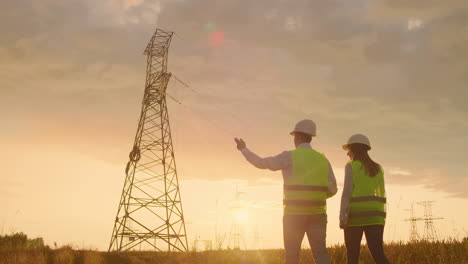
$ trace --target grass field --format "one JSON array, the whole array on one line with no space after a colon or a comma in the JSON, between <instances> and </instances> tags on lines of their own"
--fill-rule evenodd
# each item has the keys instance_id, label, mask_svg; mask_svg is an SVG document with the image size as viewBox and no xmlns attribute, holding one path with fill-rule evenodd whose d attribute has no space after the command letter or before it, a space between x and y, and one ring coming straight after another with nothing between
<instances>
[{"instance_id":1,"label":"grass field","mask_svg":"<svg viewBox=\"0 0 468 264\"><path fill-rule=\"evenodd\" d=\"M283 263L284 250L265 250L255 251L230 250L176 253L135 252L121 253L113 253L94 251L76 250L66 247L55 249L45 248L28 249L20 248L5 250L0 250L0 263L5 264L21 263L28 264L122 264L142 264L146 263L171 264L183 263L206 264L263 264L278 264ZM432 243L424 242L407 244L403 243L386 244L385 251L392 264L468 264L468 242L452 241L441 241ZM346 263L346 255L344 246L335 246L328 249L333 263ZM362 251L360 264L373 263L368 250L364 247ZM301 255L301 263L313 263L310 251L304 250Z\"/></svg>"}]
</instances>

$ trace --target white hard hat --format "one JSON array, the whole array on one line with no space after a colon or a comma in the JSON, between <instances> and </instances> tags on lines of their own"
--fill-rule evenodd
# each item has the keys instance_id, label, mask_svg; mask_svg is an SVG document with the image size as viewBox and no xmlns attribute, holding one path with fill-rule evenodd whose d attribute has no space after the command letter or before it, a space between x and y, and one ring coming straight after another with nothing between
<instances>
[{"instance_id":1,"label":"white hard hat","mask_svg":"<svg viewBox=\"0 0 468 264\"><path fill-rule=\"evenodd\" d=\"M295 126L294 130L289 134L294 135L295 132L299 132L310 135L311 136L316 136L316 125L312 120L304 119L306 120L299 121Z\"/></svg>"},{"instance_id":2,"label":"white hard hat","mask_svg":"<svg viewBox=\"0 0 468 264\"><path fill-rule=\"evenodd\" d=\"M350 143L351 144L358 143L363 144L369 147L369 151L371 148L369 138L362 134L354 134L348 139L347 144L343 145L343 149L348 151Z\"/></svg>"}]
</instances>

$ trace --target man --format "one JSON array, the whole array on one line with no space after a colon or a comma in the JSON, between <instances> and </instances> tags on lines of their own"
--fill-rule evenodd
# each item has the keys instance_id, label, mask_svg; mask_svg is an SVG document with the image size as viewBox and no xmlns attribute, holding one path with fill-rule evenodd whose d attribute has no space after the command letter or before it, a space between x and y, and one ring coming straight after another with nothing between
<instances>
[{"instance_id":1,"label":"man","mask_svg":"<svg viewBox=\"0 0 468 264\"><path fill-rule=\"evenodd\" d=\"M249 150L242 139L235 138L237 148L251 164L260 169L267 169L275 171L282 170L284 185L283 205L284 209L283 224L283 232L285 251L285 264L299 264L300 248L304 235L306 233L316 264L329 264L330 260L326 248L326 227L327 223L326 206L326 199L335 195L337 191L336 180L330 164L324 155L314 150L310 144L312 137L316 136L316 124L311 120L302 120L296 124L295 128L290 134L294 136L294 143L297 149L290 151L285 151L273 157L262 158Z\"/></svg>"}]
</instances>

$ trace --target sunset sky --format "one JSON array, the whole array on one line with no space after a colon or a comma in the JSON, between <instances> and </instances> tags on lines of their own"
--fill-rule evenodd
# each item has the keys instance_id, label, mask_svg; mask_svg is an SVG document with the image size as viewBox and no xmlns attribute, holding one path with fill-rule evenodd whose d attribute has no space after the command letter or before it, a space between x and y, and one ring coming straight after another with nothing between
<instances>
[{"instance_id":1,"label":"sunset sky","mask_svg":"<svg viewBox=\"0 0 468 264\"><path fill-rule=\"evenodd\" d=\"M50 246L54 243L107 250L125 175L124 170L135 135L144 88L146 59L142 53L155 29L159 28L176 32L169 53L169 71L192 88L186 88L172 77L167 92L183 104L167 99L183 204L190 246L195 238L213 240L216 222L220 233L229 233L234 217L232 213L236 190L242 191L239 202L245 210L240 220L248 247L253 249L256 232L261 238L258 246L265 248L282 248L282 178L279 172L261 171L249 165L235 147L233 137L242 137L250 149L262 156L274 155L294 147L290 132L297 121L308 118L317 122L318 132L311 145L328 157L337 176L339 191L328 203L328 244L343 243L342 232L338 227L338 213L347 156L340 146L354 133L367 134L373 145L371 156L384 167L388 201L385 241L408 240L409 224L404 221L413 202L434 200L433 215L445 217L435 223L440 238L468 236L468 180L466 171L468 151L468 2L464 0L426 1L382 0L329 1L243 0L17 0L3 2L0 11L0 157L2 168L0 175L0 225L2 233L24 232L33 237L41 235ZM422 206L415 205L415 214L423 216Z\"/></svg>"}]
</instances>

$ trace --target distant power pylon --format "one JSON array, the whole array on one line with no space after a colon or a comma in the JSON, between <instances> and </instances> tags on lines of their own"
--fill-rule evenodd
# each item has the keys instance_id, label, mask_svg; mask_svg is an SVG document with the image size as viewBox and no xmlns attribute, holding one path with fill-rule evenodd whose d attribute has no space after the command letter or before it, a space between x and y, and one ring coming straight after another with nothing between
<instances>
[{"instance_id":1,"label":"distant power pylon","mask_svg":"<svg viewBox=\"0 0 468 264\"><path fill-rule=\"evenodd\" d=\"M212 240L202 240L198 238L194 240L193 250L194 249L196 251L204 250L205 251L211 250L213 249L212 244Z\"/></svg>"},{"instance_id":2,"label":"distant power pylon","mask_svg":"<svg viewBox=\"0 0 468 264\"><path fill-rule=\"evenodd\" d=\"M219 206L218 208L219 201L220 200L216 199L216 217L215 230L214 239L215 247L217 250L221 250L225 241L227 236L226 232L222 232L220 233L218 229L219 225L219 216L218 218Z\"/></svg>"},{"instance_id":3,"label":"distant power pylon","mask_svg":"<svg viewBox=\"0 0 468 264\"><path fill-rule=\"evenodd\" d=\"M435 201L424 201L416 203L424 207L424 217L421 219L424 221L425 225L424 230L424 234L423 239L426 240L430 240L432 241L437 240L437 233L435 229L433 221L443 219L442 217L433 217L432 212L432 205Z\"/></svg>"},{"instance_id":4,"label":"distant power pylon","mask_svg":"<svg viewBox=\"0 0 468 264\"><path fill-rule=\"evenodd\" d=\"M246 247L245 243L245 239L242 233L242 229L239 222L238 221L238 220L234 215L229 236L228 244L228 248L235 249L240 249L241 239L242 241L245 247ZM235 200L236 204L231 208L237 213L241 209L240 202L240 195L244 193L239 191L237 185L236 187L236 191Z\"/></svg>"},{"instance_id":5,"label":"distant power pylon","mask_svg":"<svg viewBox=\"0 0 468 264\"><path fill-rule=\"evenodd\" d=\"M432 212L432 205L434 201L421 201L416 203L424 207L424 217L414 217L414 208L412 204L411 209L407 209L407 211L410 211L410 218L404 220L410 222L410 241L420 240L420 239L433 241L437 240L437 233L435 229L433 221L435 220L444 219L441 217L433 217ZM424 232L422 238L419 236L417 229L417 221L424 221Z\"/></svg>"},{"instance_id":6,"label":"distant power pylon","mask_svg":"<svg viewBox=\"0 0 468 264\"><path fill-rule=\"evenodd\" d=\"M261 236L260 235L258 228L258 226L256 226L254 231L253 240L252 249L262 249L262 245L261 241L263 237Z\"/></svg>"},{"instance_id":7,"label":"distant power pylon","mask_svg":"<svg viewBox=\"0 0 468 264\"><path fill-rule=\"evenodd\" d=\"M240 249L240 243L243 238L241 233L242 231L238 223L234 222L233 223L231 226L231 227L228 244L228 248L235 249Z\"/></svg>"},{"instance_id":8,"label":"distant power pylon","mask_svg":"<svg viewBox=\"0 0 468 264\"><path fill-rule=\"evenodd\" d=\"M130 160L127 164L125 180L110 242L109 250L124 251L135 249L161 251L186 251L188 247L186 232L173 148L166 101L166 90L171 74L167 70L169 46L174 33L157 29L148 44L144 52L147 57L146 82L140 117L132 151L129 156Z\"/></svg>"},{"instance_id":9,"label":"distant power pylon","mask_svg":"<svg viewBox=\"0 0 468 264\"><path fill-rule=\"evenodd\" d=\"M417 229L417 221L421 219L414 216L414 206L412 203L411 208L412 209L405 209L405 211L410 211L410 218L405 219L405 221L410 221L410 241L414 241L419 240L419 235Z\"/></svg>"}]
</instances>

